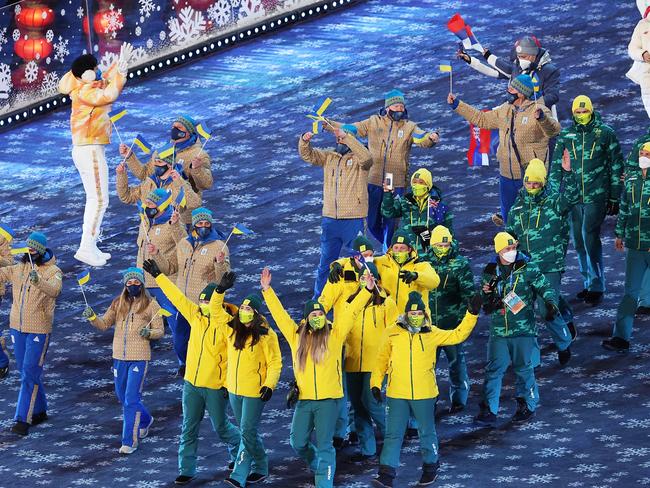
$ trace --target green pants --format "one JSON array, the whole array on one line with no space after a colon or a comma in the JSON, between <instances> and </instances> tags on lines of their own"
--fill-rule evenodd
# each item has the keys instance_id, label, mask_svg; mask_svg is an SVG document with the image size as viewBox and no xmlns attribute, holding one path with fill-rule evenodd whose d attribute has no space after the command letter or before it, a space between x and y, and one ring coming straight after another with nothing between
<instances>
[{"instance_id":1,"label":"green pants","mask_svg":"<svg viewBox=\"0 0 650 488\"><path fill-rule=\"evenodd\" d=\"M444 351L448 363L450 390L449 392L450 400L453 404L466 405L470 386L465 357L462 343L457 345L438 347L436 352L437 356L436 363L438 363L440 353Z\"/></svg>"},{"instance_id":2,"label":"green pants","mask_svg":"<svg viewBox=\"0 0 650 488\"><path fill-rule=\"evenodd\" d=\"M538 295L536 302L538 315L545 323L559 351L564 351L569 347L572 341L571 335L566 323L573 321L573 315L571 307L561 294L561 278L562 274L558 272L543 272L544 275L558 296L559 312L552 321L545 321L546 309L542 295Z\"/></svg>"},{"instance_id":3,"label":"green pants","mask_svg":"<svg viewBox=\"0 0 650 488\"><path fill-rule=\"evenodd\" d=\"M433 398L417 400L410 400L387 397L387 410L386 433L380 459L380 466L391 468L382 470L393 474L399 465L400 453L410 414L414 416L417 422L420 447L424 465L434 464L438 462L438 442L435 427L434 413L437 397Z\"/></svg>"},{"instance_id":4,"label":"green pants","mask_svg":"<svg viewBox=\"0 0 650 488\"><path fill-rule=\"evenodd\" d=\"M239 430L228 420L226 412L228 400L223 397L222 391L218 390L194 386L185 380L183 388L182 399L183 421L178 453L179 473L185 476L195 476L196 468L199 428L206 408L213 427L221 439L228 447L230 459L234 460L240 441Z\"/></svg>"},{"instance_id":5,"label":"green pants","mask_svg":"<svg viewBox=\"0 0 650 488\"><path fill-rule=\"evenodd\" d=\"M241 440L237 454L234 469L230 476L234 480L238 481L241 486L245 486L247 477L253 472L263 475L268 475L268 458L261 438L258 432L258 428L264 404L258 397L246 397L230 393L229 397L231 406L240 428Z\"/></svg>"},{"instance_id":6,"label":"green pants","mask_svg":"<svg viewBox=\"0 0 650 488\"><path fill-rule=\"evenodd\" d=\"M639 299L639 306L650 307L650 270L646 270L643 280L642 288L640 292Z\"/></svg>"},{"instance_id":7,"label":"green pants","mask_svg":"<svg viewBox=\"0 0 650 488\"><path fill-rule=\"evenodd\" d=\"M594 292L605 292L605 284L602 247L600 236L601 227L606 215L606 201L576 205L570 211L570 227L575 249L578 255L579 266L584 282L584 289Z\"/></svg>"},{"instance_id":8,"label":"green pants","mask_svg":"<svg viewBox=\"0 0 650 488\"><path fill-rule=\"evenodd\" d=\"M337 414L337 419L334 433L334 437L345 439L348 432L353 430L349 428L352 424L350 416L347 387L346 372L343 370L342 376L343 397L339 403L339 410ZM345 359L343 357L341 365Z\"/></svg>"},{"instance_id":9,"label":"green pants","mask_svg":"<svg viewBox=\"0 0 650 488\"><path fill-rule=\"evenodd\" d=\"M315 488L332 488L336 466L336 454L333 445L333 437L341 399L326 399L322 400L299 400L295 409L291 426L290 441L291 446L315 474ZM315 431L316 445L312 444L310 440L312 431Z\"/></svg>"},{"instance_id":10,"label":"green pants","mask_svg":"<svg viewBox=\"0 0 650 488\"><path fill-rule=\"evenodd\" d=\"M650 271L650 252L631 249L627 249L626 258L626 267L624 295L618 307L616 321L613 332L613 336L621 338L627 341L631 340L634 318L643 284L646 283L645 277Z\"/></svg>"},{"instance_id":11,"label":"green pants","mask_svg":"<svg viewBox=\"0 0 650 488\"><path fill-rule=\"evenodd\" d=\"M373 420L382 436L385 434L385 407L372 396L370 386L370 372L346 372L348 395L353 408L351 415L353 416L355 429L359 438L361 453L364 455L372 455L376 454L376 441Z\"/></svg>"}]
</instances>

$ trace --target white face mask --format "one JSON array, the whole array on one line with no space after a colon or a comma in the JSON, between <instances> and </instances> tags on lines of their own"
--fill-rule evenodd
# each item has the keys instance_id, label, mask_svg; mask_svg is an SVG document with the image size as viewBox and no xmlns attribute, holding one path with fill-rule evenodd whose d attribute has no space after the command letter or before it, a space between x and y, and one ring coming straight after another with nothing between
<instances>
[{"instance_id":1,"label":"white face mask","mask_svg":"<svg viewBox=\"0 0 650 488\"><path fill-rule=\"evenodd\" d=\"M501 258L507 263L511 263L515 262L517 254L517 250L511 250L501 254Z\"/></svg>"},{"instance_id":2,"label":"white face mask","mask_svg":"<svg viewBox=\"0 0 650 488\"><path fill-rule=\"evenodd\" d=\"M531 64L531 61L524 59L519 59L519 63L522 70L525 70L529 68Z\"/></svg>"},{"instance_id":3,"label":"white face mask","mask_svg":"<svg viewBox=\"0 0 650 488\"><path fill-rule=\"evenodd\" d=\"M639 159L639 167L643 169L645 169L650 168L650 158L645 156L640 156Z\"/></svg>"},{"instance_id":4,"label":"white face mask","mask_svg":"<svg viewBox=\"0 0 650 488\"><path fill-rule=\"evenodd\" d=\"M369 256L371 257L364 257L365 262L370 263L372 263L374 259L374 256Z\"/></svg>"}]
</instances>

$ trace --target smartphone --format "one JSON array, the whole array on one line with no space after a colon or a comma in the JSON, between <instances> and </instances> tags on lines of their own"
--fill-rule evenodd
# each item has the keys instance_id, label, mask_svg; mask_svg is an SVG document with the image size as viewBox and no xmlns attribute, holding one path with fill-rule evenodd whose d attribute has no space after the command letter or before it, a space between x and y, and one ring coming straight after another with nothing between
<instances>
[{"instance_id":1,"label":"smartphone","mask_svg":"<svg viewBox=\"0 0 650 488\"><path fill-rule=\"evenodd\" d=\"M391 173L386 173L385 175L385 179L386 185L389 190L393 190L393 174Z\"/></svg>"},{"instance_id":2,"label":"smartphone","mask_svg":"<svg viewBox=\"0 0 650 488\"><path fill-rule=\"evenodd\" d=\"M349 282L350 281L354 282L359 281L355 272L350 270L348 270L344 272L344 280Z\"/></svg>"}]
</instances>

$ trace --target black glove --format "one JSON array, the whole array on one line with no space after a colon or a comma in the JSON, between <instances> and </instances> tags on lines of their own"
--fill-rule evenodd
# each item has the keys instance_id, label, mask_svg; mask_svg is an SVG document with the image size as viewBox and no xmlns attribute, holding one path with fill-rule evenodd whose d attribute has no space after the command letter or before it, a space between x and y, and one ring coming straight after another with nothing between
<instances>
[{"instance_id":1,"label":"black glove","mask_svg":"<svg viewBox=\"0 0 650 488\"><path fill-rule=\"evenodd\" d=\"M607 215L617 215L619 212L619 202L615 201L608 201L607 205L606 210Z\"/></svg>"},{"instance_id":2,"label":"black glove","mask_svg":"<svg viewBox=\"0 0 650 488\"><path fill-rule=\"evenodd\" d=\"M260 399L264 402L266 402L270 400L272 396L273 390L267 386L263 386L260 390Z\"/></svg>"},{"instance_id":3,"label":"black glove","mask_svg":"<svg viewBox=\"0 0 650 488\"><path fill-rule=\"evenodd\" d=\"M431 234L429 230L425 230L421 232L420 233L420 237L425 245L424 247L427 248L429 244L429 242L431 238Z\"/></svg>"},{"instance_id":4,"label":"black glove","mask_svg":"<svg viewBox=\"0 0 650 488\"><path fill-rule=\"evenodd\" d=\"M460 59L464 61L468 64L471 64L471 56L462 48L462 44L461 42L460 47L457 56Z\"/></svg>"},{"instance_id":5,"label":"black glove","mask_svg":"<svg viewBox=\"0 0 650 488\"><path fill-rule=\"evenodd\" d=\"M485 60L487 61L492 54L487 48L483 54Z\"/></svg>"},{"instance_id":6,"label":"black glove","mask_svg":"<svg viewBox=\"0 0 650 488\"><path fill-rule=\"evenodd\" d=\"M299 390L297 382L293 381L290 386L289 391L286 397L286 405L288 409L292 409L296 404L299 398Z\"/></svg>"},{"instance_id":7,"label":"black glove","mask_svg":"<svg viewBox=\"0 0 650 488\"><path fill-rule=\"evenodd\" d=\"M483 302L482 297L480 293L477 293L471 297L468 301L468 306L467 308L470 313L474 315L478 315L481 309Z\"/></svg>"},{"instance_id":8,"label":"black glove","mask_svg":"<svg viewBox=\"0 0 650 488\"><path fill-rule=\"evenodd\" d=\"M555 305L551 302L550 301L546 301L544 302L546 309L545 320L548 321L552 321L555 317L557 314L557 309Z\"/></svg>"},{"instance_id":9,"label":"black glove","mask_svg":"<svg viewBox=\"0 0 650 488\"><path fill-rule=\"evenodd\" d=\"M417 272L405 271L401 271L399 275L400 279L401 279L407 284L409 284L413 282L418 279L418 274Z\"/></svg>"},{"instance_id":10,"label":"black glove","mask_svg":"<svg viewBox=\"0 0 650 488\"><path fill-rule=\"evenodd\" d=\"M220 388L222 395L224 399L228 399L229 394L227 388L224 386Z\"/></svg>"},{"instance_id":11,"label":"black glove","mask_svg":"<svg viewBox=\"0 0 650 488\"><path fill-rule=\"evenodd\" d=\"M328 279L331 283L338 283L339 281L343 276L343 267L340 263L336 262L333 262L330 267L330 271Z\"/></svg>"},{"instance_id":12,"label":"black glove","mask_svg":"<svg viewBox=\"0 0 650 488\"><path fill-rule=\"evenodd\" d=\"M215 289L216 292L221 294L225 293L225 291L229 289L234 285L236 277L236 273L229 271L222 275L222 277L219 283Z\"/></svg>"},{"instance_id":13,"label":"black glove","mask_svg":"<svg viewBox=\"0 0 650 488\"><path fill-rule=\"evenodd\" d=\"M161 271L155 260L151 259L148 259L143 261L143 269L155 278L159 276L161 273Z\"/></svg>"},{"instance_id":14,"label":"black glove","mask_svg":"<svg viewBox=\"0 0 650 488\"><path fill-rule=\"evenodd\" d=\"M382 403L383 401L382 393L380 389L376 387L372 387L371 390L371 392L373 396L378 403Z\"/></svg>"}]
</instances>

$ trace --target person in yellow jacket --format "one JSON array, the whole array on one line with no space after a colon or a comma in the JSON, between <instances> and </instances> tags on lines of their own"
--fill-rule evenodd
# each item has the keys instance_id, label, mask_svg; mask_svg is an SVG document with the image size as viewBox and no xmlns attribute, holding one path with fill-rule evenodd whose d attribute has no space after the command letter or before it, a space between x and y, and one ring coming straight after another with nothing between
<instances>
[{"instance_id":1,"label":"person in yellow jacket","mask_svg":"<svg viewBox=\"0 0 650 488\"><path fill-rule=\"evenodd\" d=\"M97 249L97 241L101 233L101 225L109 202L108 179L108 168L105 155L105 148L110 142L112 126L109 113L113 103L117 100L126 82L129 62L133 52L132 44L123 43L117 61L103 74L98 67L97 59L91 54L85 54L78 57L72 63L71 70L62 77L59 83L59 91L65 95L69 95L72 107L70 119L73 146L72 157L75 166L80 175L86 196L81 242L74 258L92 266L103 266L111 256Z\"/></svg>"},{"instance_id":2,"label":"person in yellow jacket","mask_svg":"<svg viewBox=\"0 0 650 488\"><path fill-rule=\"evenodd\" d=\"M210 319L209 301L216 288L216 283L210 283L200 292L195 301L186 296L169 277L162 273L155 260L145 260L143 266L145 271L154 277L161 290L174 306L191 326L182 396L183 418L178 455L178 464L179 474L174 483L178 485L186 485L195 478L196 471L199 429L206 409L214 430L228 447L230 458L230 469L234 468L234 460L240 444L240 432L228 419L227 413L228 395L226 387L226 373L228 364L225 338L223 334ZM231 315L235 314L234 306L227 304Z\"/></svg>"},{"instance_id":3,"label":"person in yellow jacket","mask_svg":"<svg viewBox=\"0 0 650 488\"><path fill-rule=\"evenodd\" d=\"M417 486L433 484L437 476L438 463L438 443L435 429L434 414L438 391L435 374L436 352L438 347L458 344L466 340L476 324L481 306L481 297L479 293L469 300L468 309L461 323L454 330L443 330L431 325L429 313L420 293L411 291L403 313L395 323L385 330L377 359L373 368L370 381L373 396L377 401L382 402L381 390L384 377L388 375L386 394L387 410L386 433L380 459L379 473L372 483L380 487L392 487L399 461L400 452L410 413L417 419L421 453L423 457L422 476Z\"/></svg>"},{"instance_id":4,"label":"person in yellow jacket","mask_svg":"<svg viewBox=\"0 0 650 488\"><path fill-rule=\"evenodd\" d=\"M290 441L292 447L315 474L315 488L332 488L336 466L336 453L332 442L340 400L343 396L341 357L343 345L349 332L354 325L356 317L371 297L370 291L374 286L372 275L365 274L366 286L347 307L347 313L333 326L327 320L322 304L312 299L306 303L302 321L297 325L286 311L271 286L271 274L268 268L264 268L260 279L264 299L277 326L289 344L292 354L293 369L298 390L298 398L292 421ZM315 431L316 447L310 441L312 431Z\"/></svg>"},{"instance_id":5,"label":"person in yellow jacket","mask_svg":"<svg viewBox=\"0 0 650 488\"><path fill-rule=\"evenodd\" d=\"M380 341L386 328L394 324L397 319L398 311L394 300L381 287L379 274L374 263L366 263L356 292L348 298L348 302L353 300L365 287L366 279L363 274L371 273L375 281L371 297L367 300L361 313L356 316L355 323L348 335L345 347L344 369L347 386L347 393L351 403L355 429L359 439L360 452L351 457L352 462L363 462L376 457L376 441L373 420L382 438L385 433L385 410L383 405L372 396L370 386L370 375L377 358Z\"/></svg>"},{"instance_id":6,"label":"person in yellow jacket","mask_svg":"<svg viewBox=\"0 0 650 488\"><path fill-rule=\"evenodd\" d=\"M397 305L398 310L403 310L408 300L409 293L414 290L421 294L428 310L428 302L429 290L436 289L440 282L440 278L429 262L419 259L413 243L412 233L400 228L393 236L391 247L387 253L374 259L373 263L377 266L383 287L393 299Z\"/></svg>"},{"instance_id":7,"label":"person in yellow jacket","mask_svg":"<svg viewBox=\"0 0 650 488\"><path fill-rule=\"evenodd\" d=\"M6 267L14 264L14 261L10 251L10 245L14 237L14 232L7 224L0 224L0 268ZM5 338L0 335L0 379L4 378L8 375L9 369L9 359L6 347ZM5 287L4 283L0 283L0 304L5 293Z\"/></svg>"},{"instance_id":8,"label":"person in yellow jacket","mask_svg":"<svg viewBox=\"0 0 650 488\"><path fill-rule=\"evenodd\" d=\"M160 313L160 305L144 290L144 272L139 268L130 267L123 274L124 288L119 296L115 298L103 316L98 317L89 305L85 309L83 315L96 328L103 331L115 326L113 341L113 369L116 395L123 407L123 424L120 454L131 454L139 447L139 440L147 436L154 419L143 404L141 397L151 355L150 341L160 339L164 334L164 328Z\"/></svg>"},{"instance_id":9,"label":"person in yellow jacket","mask_svg":"<svg viewBox=\"0 0 650 488\"><path fill-rule=\"evenodd\" d=\"M226 337L228 362L227 377L226 383L232 408L240 427L241 441L234 468L229 478L224 481L234 487L242 487L249 483L258 483L268 476L268 457L258 430L259 423L265 403L269 401L280 377L282 361L277 335L260 312L262 301L258 295L250 294L245 298L234 316L225 311L223 305L225 292L234 285L235 277L234 272L225 272L210 300L210 315L218 330Z\"/></svg>"}]
</instances>

